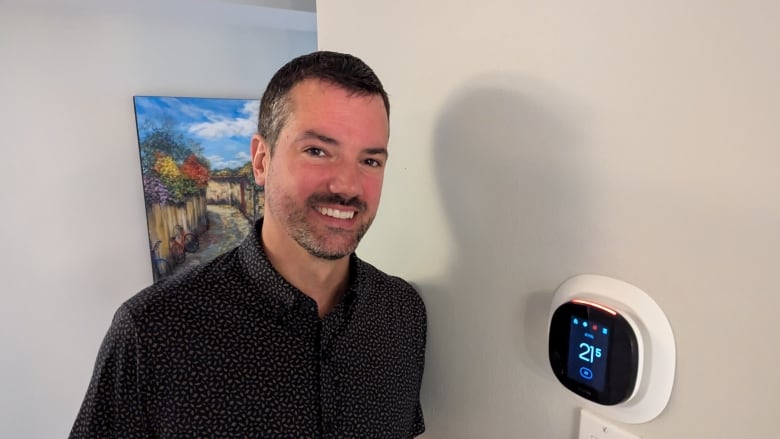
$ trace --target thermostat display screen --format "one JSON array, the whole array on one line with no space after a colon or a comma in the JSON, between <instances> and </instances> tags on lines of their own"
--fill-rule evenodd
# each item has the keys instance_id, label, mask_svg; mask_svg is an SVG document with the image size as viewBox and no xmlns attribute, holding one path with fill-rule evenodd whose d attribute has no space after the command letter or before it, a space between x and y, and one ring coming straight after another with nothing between
<instances>
[{"instance_id":1,"label":"thermostat display screen","mask_svg":"<svg viewBox=\"0 0 780 439\"><path fill-rule=\"evenodd\" d=\"M605 323L576 316L572 316L570 320L571 326L570 330L567 369L568 378L593 388L600 392L604 391L611 327Z\"/></svg>"},{"instance_id":2,"label":"thermostat display screen","mask_svg":"<svg viewBox=\"0 0 780 439\"><path fill-rule=\"evenodd\" d=\"M638 341L634 330L629 322L618 312L603 305L583 300L572 300L557 307L551 318L549 338L549 360L554 374L565 387L583 397L599 404L614 405L626 400L632 393L637 382L639 367Z\"/></svg>"}]
</instances>

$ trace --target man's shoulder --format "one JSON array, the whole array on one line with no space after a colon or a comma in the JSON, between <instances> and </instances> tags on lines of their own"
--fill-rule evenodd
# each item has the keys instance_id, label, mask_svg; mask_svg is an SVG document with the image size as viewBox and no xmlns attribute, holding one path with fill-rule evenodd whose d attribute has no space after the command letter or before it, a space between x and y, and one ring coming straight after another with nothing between
<instances>
[{"instance_id":1,"label":"man's shoulder","mask_svg":"<svg viewBox=\"0 0 780 439\"><path fill-rule=\"evenodd\" d=\"M163 279L145 288L128 299L120 308L126 313L137 318L149 315L151 313L163 313L185 307L190 303L207 301L218 297L228 284L235 286L236 284L234 277L240 273L239 262L234 250L223 254L208 262L195 266L175 275Z\"/></svg>"},{"instance_id":2,"label":"man's shoulder","mask_svg":"<svg viewBox=\"0 0 780 439\"><path fill-rule=\"evenodd\" d=\"M425 313L425 305L420 295L415 287L409 282L398 276L388 274L369 263L357 258L358 267L362 282L365 287L362 293L371 295L371 297L381 301L394 302L398 304L408 305L416 312Z\"/></svg>"},{"instance_id":3,"label":"man's shoulder","mask_svg":"<svg viewBox=\"0 0 780 439\"><path fill-rule=\"evenodd\" d=\"M410 283L401 277L389 274L369 263L361 259L357 259L358 269L360 274L361 280L365 281L370 284L375 288L387 288L413 294L416 295L416 290Z\"/></svg>"}]
</instances>

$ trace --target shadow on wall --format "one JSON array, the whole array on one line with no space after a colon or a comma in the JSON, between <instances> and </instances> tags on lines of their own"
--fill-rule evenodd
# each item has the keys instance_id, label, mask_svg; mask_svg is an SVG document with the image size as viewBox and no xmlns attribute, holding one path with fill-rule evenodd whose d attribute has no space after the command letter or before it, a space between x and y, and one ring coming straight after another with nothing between
<instances>
[{"instance_id":1,"label":"shadow on wall","mask_svg":"<svg viewBox=\"0 0 780 439\"><path fill-rule=\"evenodd\" d=\"M429 313L429 337L423 396L431 437L516 437L519 425L543 425L529 430L537 437L564 437L573 430L574 414L572 410L572 425L561 425L559 412L553 422L538 413L555 413L556 396L540 397L540 391L555 395L555 379L548 370L546 338L548 313L553 289L570 275L588 247L583 229L588 227L588 178L580 174L587 157L581 149L582 139L572 121L582 119L572 101L524 78L478 78L452 96L447 102L436 126L434 151L436 176L457 253L447 277L418 283ZM546 403L554 407L548 411L543 408ZM492 429L485 435L486 425Z\"/></svg>"}]
</instances>

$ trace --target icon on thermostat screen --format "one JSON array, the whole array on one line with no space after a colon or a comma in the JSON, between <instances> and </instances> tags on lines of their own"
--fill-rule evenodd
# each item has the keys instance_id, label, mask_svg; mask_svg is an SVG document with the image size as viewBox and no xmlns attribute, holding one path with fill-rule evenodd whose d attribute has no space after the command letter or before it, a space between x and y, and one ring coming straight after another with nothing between
<instances>
[{"instance_id":1,"label":"icon on thermostat screen","mask_svg":"<svg viewBox=\"0 0 780 439\"><path fill-rule=\"evenodd\" d=\"M593 373L590 368L585 367L581 367L579 372L581 377L587 380L591 380L593 377Z\"/></svg>"}]
</instances>

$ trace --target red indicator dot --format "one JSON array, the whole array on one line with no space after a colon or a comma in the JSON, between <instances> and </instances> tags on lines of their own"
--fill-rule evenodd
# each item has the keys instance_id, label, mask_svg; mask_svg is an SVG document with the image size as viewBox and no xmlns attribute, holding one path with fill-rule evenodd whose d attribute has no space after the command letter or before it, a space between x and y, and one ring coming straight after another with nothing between
<instances>
[{"instance_id":1,"label":"red indicator dot","mask_svg":"<svg viewBox=\"0 0 780 439\"><path fill-rule=\"evenodd\" d=\"M595 332L598 328L598 326L594 324L592 327L592 328Z\"/></svg>"}]
</instances>

